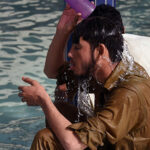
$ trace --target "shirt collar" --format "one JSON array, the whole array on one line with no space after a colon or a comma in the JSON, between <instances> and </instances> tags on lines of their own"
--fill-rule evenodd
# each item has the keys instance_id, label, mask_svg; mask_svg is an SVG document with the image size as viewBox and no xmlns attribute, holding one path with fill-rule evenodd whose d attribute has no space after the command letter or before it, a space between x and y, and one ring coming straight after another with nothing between
<instances>
[{"instance_id":1,"label":"shirt collar","mask_svg":"<svg viewBox=\"0 0 150 150\"><path fill-rule=\"evenodd\" d=\"M140 77L149 79L149 77L147 73L144 68L137 63L133 61L133 63L132 63L125 61L120 61L119 63L109 77L104 84L104 88L108 89L106 90L111 90L112 88L116 86L119 81L120 80L124 78L125 78L126 75L133 75L138 76Z\"/></svg>"},{"instance_id":2,"label":"shirt collar","mask_svg":"<svg viewBox=\"0 0 150 150\"><path fill-rule=\"evenodd\" d=\"M109 77L104 84L104 86L107 90L111 90L115 85L116 87L117 82L121 76L122 77L123 77L127 71L128 70L129 64L126 64L121 61L119 63L113 71Z\"/></svg>"}]
</instances>

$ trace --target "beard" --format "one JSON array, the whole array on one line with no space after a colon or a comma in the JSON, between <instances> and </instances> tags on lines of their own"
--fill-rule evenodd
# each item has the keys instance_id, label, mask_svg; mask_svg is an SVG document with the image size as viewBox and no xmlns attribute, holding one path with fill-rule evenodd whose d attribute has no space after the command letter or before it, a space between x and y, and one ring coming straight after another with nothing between
<instances>
[{"instance_id":1,"label":"beard","mask_svg":"<svg viewBox=\"0 0 150 150\"><path fill-rule=\"evenodd\" d=\"M92 76L93 66L94 68L94 64L91 60L91 62L87 63L89 64L83 65L83 69L85 70L83 74L79 75L75 75L78 79L80 81L90 79L88 78Z\"/></svg>"},{"instance_id":2,"label":"beard","mask_svg":"<svg viewBox=\"0 0 150 150\"><path fill-rule=\"evenodd\" d=\"M91 61L90 59L89 63L85 64L82 64L82 69L85 71L83 73L79 75L74 73L75 76L79 81L88 79L89 77L93 76L94 69L95 63L92 48L91 51Z\"/></svg>"}]
</instances>

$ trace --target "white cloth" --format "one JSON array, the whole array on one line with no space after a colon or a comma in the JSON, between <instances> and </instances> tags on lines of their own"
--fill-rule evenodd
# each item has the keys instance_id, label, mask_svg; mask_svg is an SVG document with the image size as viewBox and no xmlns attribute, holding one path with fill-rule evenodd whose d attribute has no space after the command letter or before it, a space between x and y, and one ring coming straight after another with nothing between
<instances>
[{"instance_id":1,"label":"white cloth","mask_svg":"<svg viewBox=\"0 0 150 150\"><path fill-rule=\"evenodd\" d=\"M144 67L148 74L150 75L150 37L136 35L130 34L123 34L123 36L128 45L129 51L132 56L133 56L134 60L138 63L143 67Z\"/></svg>"}]
</instances>

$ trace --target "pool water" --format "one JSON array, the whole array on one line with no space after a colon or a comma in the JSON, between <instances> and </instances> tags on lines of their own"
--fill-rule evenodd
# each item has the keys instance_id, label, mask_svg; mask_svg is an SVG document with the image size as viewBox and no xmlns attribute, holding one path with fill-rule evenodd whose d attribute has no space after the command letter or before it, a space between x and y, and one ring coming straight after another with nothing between
<instances>
[{"instance_id":1,"label":"pool water","mask_svg":"<svg viewBox=\"0 0 150 150\"><path fill-rule=\"evenodd\" d=\"M44 115L42 111L39 107L29 107L22 103L18 95L18 85L25 85L21 80L21 76L27 76L37 80L45 87L47 91L51 96L54 101L54 93L55 85L56 81L48 79L43 73L43 69L48 48L51 41L55 32L56 26L64 6L63 0L12 0L1 0L0 3L0 150L27 150L29 149L34 136L37 131L45 126L45 120ZM126 32L141 35L150 36L150 21L150 0L132 0L128 1L122 0L117 2L117 9L121 12L126 31Z\"/></svg>"}]
</instances>

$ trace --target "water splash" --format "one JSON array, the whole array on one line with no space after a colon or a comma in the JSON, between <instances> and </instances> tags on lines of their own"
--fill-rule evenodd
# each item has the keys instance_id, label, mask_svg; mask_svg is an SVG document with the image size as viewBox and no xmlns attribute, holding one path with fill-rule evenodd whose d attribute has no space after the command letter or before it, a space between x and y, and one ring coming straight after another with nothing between
<instances>
[{"instance_id":1,"label":"water splash","mask_svg":"<svg viewBox=\"0 0 150 150\"><path fill-rule=\"evenodd\" d=\"M78 120L79 122L81 115L82 117L84 113L87 117L92 117L94 114L94 106L93 106L91 98L89 94L89 79L85 79L87 80L79 81L78 88L78 102L77 106L78 110Z\"/></svg>"},{"instance_id":2,"label":"water splash","mask_svg":"<svg viewBox=\"0 0 150 150\"><path fill-rule=\"evenodd\" d=\"M128 71L132 71L133 69L134 63L134 59L129 52L129 50L127 42L124 40L123 51L122 55L122 59L123 63L127 65L128 63L129 65Z\"/></svg>"}]
</instances>

